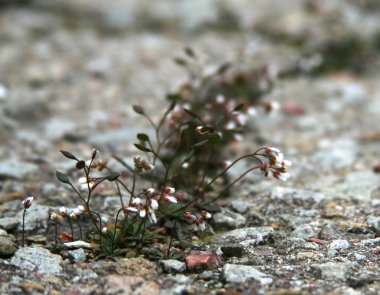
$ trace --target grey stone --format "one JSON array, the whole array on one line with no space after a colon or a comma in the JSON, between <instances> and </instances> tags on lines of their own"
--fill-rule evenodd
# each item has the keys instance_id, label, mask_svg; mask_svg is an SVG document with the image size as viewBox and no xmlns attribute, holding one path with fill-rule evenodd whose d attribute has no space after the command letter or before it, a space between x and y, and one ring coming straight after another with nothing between
<instances>
[{"instance_id":1,"label":"grey stone","mask_svg":"<svg viewBox=\"0 0 380 295\"><path fill-rule=\"evenodd\" d=\"M335 256L337 255L340 250L344 250L349 248L351 247L350 243L346 240L335 240L331 242L328 248L328 254L330 257Z\"/></svg>"},{"instance_id":2,"label":"grey stone","mask_svg":"<svg viewBox=\"0 0 380 295\"><path fill-rule=\"evenodd\" d=\"M258 282L263 285L270 284L273 282L273 279L268 275L259 271L255 268L251 266L243 265L230 264L226 264L223 268L223 276L227 283L244 283L248 281L254 281Z\"/></svg>"},{"instance_id":3,"label":"grey stone","mask_svg":"<svg viewBox=\"0 0 380 295\"><path fill-rule=\"evenodd\" d=\"M282 214L280 217L282 221L286 222L286 223L289 227L293 229L297 228L297 227L310 222L313 219L309 217L303 217L297 216L290 214Z\"/></svg>"},{"instance_id":4,"label":"grey stone","mask_svg":"<svg viewBox=\"0 0 380 295\"><path fill-rule=\"evenodd\" d=\"M80 249L72 250L68 252L68 253L74 262L78 263L82 263L86 261L86 255L85 251L81 248Z\"/></svg>"},{"instance_id":5,"label":"grey stone","mask_svg":"<svg viewBox=\"0 0 380 295\"><path fill-rule=\"evenodd\" d=\"M32 204L32 205L27 211L25 215L25 230L26 232L31 231L36 231L37 233L41 232L45 232L48 223L49 217L49 213L50 207L36 204ZM22 224L23 212L23 210L16 214L20 224Z\"/></svg>"},{"instance_id":6,"label":"grey stone","mask_svg":"<svg viewBox=\"0 0 380 295\"><path fill-rule=\"evenodd\" d=\"M0 218L0 228L2 228L8 231L14 229L18 226L19 222L18 218L8 217L4 217L6 218Z\"/></svg>"},{"instance_id":7,"label":"grey stone","mask_svg":"<svg viewBox=\"0 0 380 295\"><path fill-rule=\"evenodd\" d=\"M380 237L373 239L362 240L361 243L362 246L372 246L376 244L379 244L380 242Z\"/></svg>"},{"instance_id":8,"label":"grey stone","mask_svg":"<svg viewBox=\"0 0 380 295\"><path fill-rule=\"evenodd\" d=\"M350 139L338 139L340 140L328 141L323 141L323 148L312 157L312 161L318 164L318 166L327 169L337 169L348 168L352 167L356 160L359 154L359 148L357 144L354 140Z\"/></svg>"},{"instance_id":9,"label":"grey stone","mask_svg":"<svg viewBox=\"0 0 380 295\"><path fill-rule=\"evenodd\" d=\"M10 256L17 251L17 246L13 240L10 236L1 236L0 234L0 256L4 256L6 257Z\"/></svg>"},{"instance_id":10,"label":"grey stone","mask_svg":"<svg viewBox=\"0 0 380 295\"><path fill-rule=\"evenodd\" d=\"M61 256L53 254L49 251L43 248L37 247L24 247L16 251L16 252L9 263L23 270L30 270L35 272L39 272L43 274L54 275L62 274L63 269L62 264L63 261Z\"/></svg>"},{"instance_id":11,"label":"grey stone","mask_svg":"<svg viewBox=\"0 0 380 295\"><path fill-rule=\"evenodd\" d=\"M239 213L243 214L244 213L250 208L252 204L250 202L241 200L235 200L231 202L231 204L232 208Z\"/></svg>"},{"instance_id":12,"label":"grey stone","mask_svg":"<svg viewBox=\"0 0 380 295\"><path fill-rule=\"evenodd\" d=\"M0 228L0 236L7 236L8 235L7 231L4 230Z\"/></svg>"},{"instance_id":13,"label":"grey stone","mask_svg":"<svg viewBox=\"0 0 380 295\"><path fill-rule=\"evenodd\" d=\"M170 278L178 284L182 284L182 285L190 283L194 280L193 279L192 277L181 274L174 274L176 275L171 275Z\"/></svg>"},{"instance_id":14,"label":"grey stone","mask_svg":"<svg viewBox=\"0 0 380 295\"><path fill-rule=\"evenodd\" d=\"M331 240L336 239L341 237L341 235L338 228L335 224L330 223L326 223L322 228L319 233L319 238L323 240Z\"/></svg>"},{"instance_id":15,"label":"grey stone","mask_svg":"<svg viewBox=\"0 0 380 295\"><path fill-rule=\"evenodd\" d=\"M294 250L295 249L304 248L305 244L305 239L293 237L287 237L281 241L282 246L286 251L288 253Z\"/></svg>"},{"instance_id":16,"label":"grey stone","mask_svg":"<svg viewBox=\"0 0 380 295\"><path fill-rule=\"evenodd\" d=\"M367 258L365 257L367 256L358 253L354 253L354 256L357 261L361 261Z\"/></svg>"},{"instance_id":17,"label":"grey stone","mask_svg":"<svg viewBox=\"0 0 380 295\"><path fill-rule=\"evenodd\" d=\"M162 267L165 272L170 273L175 273L182 272L186 270L186 266L185 262L177 261L179 260L170 259L168 260L163 260L160 262Z\"/></svg>"},{"instance_id":18,"label":"grey stone","mask_svg":"<svg viewBox=\"0 0 380 295\"><path fill-rule=\"evenodd\" d=\"M237 243L242 242L249 239L265 239L273 235L274 231L275 230L271 227L250 227L248 228L236 229L216 236L215 241L222 244L229 243Z\"/></svg>"},{"instance_id":19,"label":"grey stone","mask_svg":"<svg viewBox=\"0 0 380 295\"><path fill-rule=\"evenodd\" d=\"M222 209L222 211L215 214L213 216L212 220L214 224L219 225L226 226L230 228L238 228L243 226L246 222L246 218L243 216L237 213L235 213L227 209Z\"/></svg>"},{"instance_id":20,"label":"grey stone","mask_svg":"<svg viewBox=\"0 0 380 295\"><path fill-rule=\"evenodd\" d=\"M308 224L304 224L299 226L291 233L291 236L296 238L307 239L316 235L312 227Z\"/></svg>"},{"instance_id":21,"label":"grey stone","mask_svg":"<svg viewBox=\"0 0 380 295\"><path fill-rule=\"evenodd\" d=\"M317 273L321 279L328 280L337 280L341 281L345 280L346 273L347 273L349 269L349 265L345 263L339 263L327 262L329 263L311 265L312 268L317 271Z\"/></svg>"},{"instance_id":22,"label":"grey stone","mask_svg":"<svg viewBox=\"0 0 380 295\"><path fill-rule=\"evenodd\" d=\"M344 179L340 182L321 188L323 191L334 196L335 198L339 198L351 200L358 202L367 202L371 201L372 193L377 188L379 187L380 177L371 171L356 171L350 173L346 175Z\"/></svg>"},{"instance_id":23,"label":"grey stone","mask_svg":"<svg viewBox=\"0 0 380 295\"><path fill-rule=\"evenodd\" d=\"M380 231L380 217L378 216L372 216L372 215L367 217L367 223L373 227L376 231Z\"/></svg>"},{"instance_id":24,"label":"grey stone","mask_svg":"<svg viewBox=\"0 0 380 295\"><path fill-rule=\"evenodd\" d=\"M280 200L293 199L305 201L311 201L317 203L319 203L327 198L327 196L323 193L306 190L298 188L286 187L276 186L272 188L271 194L271 198L275 200Z\"/></svg>"},{"instance_id":25,"label":"grey stone","mask_svg":"<svg viewBox=\"0 0 380 295\"><path fill-rule=\"evenodd\" d=\"M39 171L39 169L38 165L31 163L27 162L23 162L22 160L14 158L9 158L11 159L5 160L0 162L0 176L7 178L22 179L23 179L30 174L32 174L38 171Z\"/></svg>"},{"instance_id":26,"label":"grey stone","mask_svg":"<svg viewBox=\"0 0 380 295\"><path fill-rule=\"evenodd\" d=\"M84 241L78 240L79 241L68 242L64 243L64 246L67 248L75 249L82 248L86 248L91 249L92 247L93 246L89 243Z\"/></svg>"},{"instance_id":27,"label":"grey stone","mask_svg":"<svg viewBox=\"0 0 380 295\"><path fill-rule=\"evenodd\" d=\"M207 280L211 279L213 276L213 271L207 270L205 271L203 271L199 276L200 279Z\"/></svg>"},{"instance_id":28,"label":"grey stone","mask_svg":"<svg viewBox=\"0 0 380 295\"><path fill-rule=\"evenodd\" d=\"M77 274L72 280L73 284L74 283L82 282L85 283L89 281L93 281L98 279L98 274L91 269L85 268L86 269L80 268L76 268L76 274Z\"/></svg>"}]
</instances>

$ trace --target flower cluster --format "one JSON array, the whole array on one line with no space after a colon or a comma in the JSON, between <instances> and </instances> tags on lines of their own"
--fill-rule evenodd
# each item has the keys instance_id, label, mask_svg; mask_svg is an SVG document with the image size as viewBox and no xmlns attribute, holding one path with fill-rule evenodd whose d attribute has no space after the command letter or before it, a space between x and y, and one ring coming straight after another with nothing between
<instances>
[{"instance_id":1,"label":"flower cluster","mask_svg":"<svg viewBox=\"0 0 380 295\"><path fill-rule=\"evenodd\" d=\"M79 216L87 212L87 210L84 206L80 205L78 206L69 212L68 211L66 207L62 207L58 209L59 213L55 212L52 212L50 216L50 219L53 221L62 221L64 217L65 218L68 218L72 220L77 220Z\"/></svg>"},{"instance_id":2,"label":"flower cluster","mask_svg":"<svg viewBox=\"0 0 380 295\"><path fill-rule=\"evenodd\" d=\"M144 160L142 160L140 156L137 156L133 158L135 167L137 173L142 173L144 171L149 171L154 169L154 167L153 165L149 163Z\"/></svg>"},{"instance_id":3,"label":"flower cluster","mask_svg":"<svg viewBox=\"0 0 380 295\"><path fill-rule=\"evenodd\" d=\"M184 213L184 215L185 219L189 220L192 222L194 222L198 229L198 230L203 231L206 229L206 223L203 221L206 219L211 219L212 215L208 212L204 210L203 210L199 213L201 214L193 214L192 212L188 211Z\"/></svg>"},{"instance_id":4,"label":"flower cluster","mask_svg":"<svg viewBox=\"0 0 380 295\"><path fill-rule=\"evenodd\" d=\"M175 191L175 188L169 187L165 187L162 192L157 191L153 188L144 189L141 195L145 195L145 198L135 197L131 198L131 202L128 206L124 206L123 210L126 215L130 212L136 212L140 218L145 218L147 215L151 223L157 223L157 218L155 212L159 207L159 201L161 198L166 201L173 203L178 203L177 199L174 195Z\"/></svg>"},{"instance_id":5,"label":"flower cluster","mask_svg":"<svg viewBox=\"0 0 380 295\"><path fill-rule=\"evenodd\" d=\"M274 147L266 147L265 150L265 155L268 159L268 163L264 162L260 163L260 169L262 172L264 176L268 176L269 172L270 171L274 177L283 181L286 181L290 176L290 175L287 170L288 167L292 165L291 161L287 160L284 159L284 156L282 152L278 149Z\"/></svg>"}]
</instances>

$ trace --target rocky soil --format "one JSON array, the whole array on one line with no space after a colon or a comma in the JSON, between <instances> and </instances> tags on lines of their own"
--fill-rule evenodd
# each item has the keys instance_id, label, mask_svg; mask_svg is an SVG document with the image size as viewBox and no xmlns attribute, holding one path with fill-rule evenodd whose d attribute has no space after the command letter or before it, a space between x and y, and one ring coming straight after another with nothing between
<instances>
[{"instance_id":1,"label":"rocky soil","mask_svg":"<svg viewBox=\"0 0 380 295\"><path fill-rule=\"evenodd\" d=\"M380 29L380 6L377 0L345 1L185 0L181 1L117 0L15 1L7 0L0 3L0 294L301 294L380 294L380 94L379 75ZM58 256L43 247L53 242L54 229L48 221L50 211L64 205L71 208L77 204L72 195L55 178L55 170L68 171L70 165L57 150L64 149L85 157L95 146L105 155L117 154L128 159L137 153L132 146L136 133L150 127L132 111L131 104L140 103L157 119L161 114L160 106L165 102L165 95L187 77L171 60L180 54L183 46L191 46L213 65L227 61L241 63L248 68L265 65L275 72L295 64L301 69L277 81L274 90L264 99L281 101L284 109L273 117L260 114L250 120L251 129L258 129L263 143L278 146L293 163L290 179L285 183L256 176L246 178L230 197L220 201L222 211L215 214L210 224L215 234L205 240L195 234L191 239L193 244L193 260L182 261L176 260L151 261L143 257L122 257L111 260L93 259L86 248L68 249ZM35 195L35 200L28 212L26 226L28 246L21 248L20 243L22 210L20 202L27 194ZM242 142L234 146L238 154L260 147L254 140L257 134L246 134ZM108 208L115 196L106 190L98 201L99 208ZM193 267L194 257L202 258L202 267Z\"/></svg>"}]
</instances>

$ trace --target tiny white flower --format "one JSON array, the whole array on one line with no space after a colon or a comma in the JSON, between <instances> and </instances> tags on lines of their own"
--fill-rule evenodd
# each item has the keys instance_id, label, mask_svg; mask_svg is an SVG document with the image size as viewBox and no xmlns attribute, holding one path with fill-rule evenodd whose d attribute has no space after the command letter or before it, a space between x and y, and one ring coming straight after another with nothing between
<instances>
[{"instance_id":1,"label":"tiny white flower","mask_svg":"<svg viewBox=\"0 0 380 295\"><path fill-rule=\"evenodd\" d=\"M177 203L178 202L176 198L172 196L168 195L164 195L166 196L164 198L168 201L172 203Z\"/></svg>"},{"instance_id":2,"label":"tiny white flower","mask_svg":"<svg viewBox=\"0 0 380 295\"><path fill-rule=\"evenodd\" d=\"M219 104L223 104L225 101L225 96L223 95L217 95L216 98L216 102Z\"/></svg>"},{"instance_id":3,"label":"tiny white flower","mask_svg":"<svg viewBox=\"0 0 380 295\"><path fill-rule=\"evenodd\" d=\"M150 207L155 210L157 210L159 206L158 202L156 201L158 200L152 199L151 199L150 203Z\"/></svg>"},{"instance_id":4,"label":"tiny white flower","mask_svg":"<svg viewBox=\"0 0 380 295\"><path fill-rule=\"evenodd\" d=\"M73 213L78 216L82 214L82 212L78 207L73 209Z\"/></svg>"},{"instance_id":5,"label":"tiny white flower","mask_svg":"<svg viewBox=\"0 0 380 295\"><path fill-rule=\"evenodd\" d=\"M235 133L233 136L236 141L242 141L243 139L243 135L239 133Z\"/></svg>"},{"instance_id":6,"label":"tiny white flower","mask_svg":"<svg viewBox=\"0 0 380 295\"><path fill-rule=\"evenodd\" d=\"M144 218L146 215L146 210L143 208L139 210L139 214L140 218Z\"/></svg>"},{"instance_id":7,"label":"tiny white flower","mask_svg":"<svg viewBox=\"0 0 380 295\"><path fill-rule=\"evenodd\" d=\"M103 234L107 234L108 232L108 228L107 227L103 227L101 231L102 231Z\"/></svg>"},{"instance_id":8,"label":"tiny white flower","mask_svg":"<svg viewBox=\"0 0 380 295\"><path fill-rule=\"evenodd\" d=\"M166 187L164 191L165 193L171 195L175 193L175 188L171 187Z\"/></svg>"},{"instance_id":9,"label":"tiny white flower","mask_svg":"<svg viewBox=\"0 0 380 295\"><path fill-rule=\"evenodd\" d=\"M257 111L256 108L252 107L249 107L247 111L248 115L252 116L252 117L257 115Z\"/></svg>"},{"instance_id":10,"label":"tiny white flower","mask_svg":"<svg viewBox=\"0 0 380 295\"><path fill-rule=\"evenodd\" d=\"M286 182L287 180L290 176L291 175L287 172L281 172L277 170L277 171L272 172L273 176L276 178L281 180L282 181Z\"/></svg>"},{"instance_id":11,"label":"tiny white flower","mask_svg":"<svg viewBox=\"0 0 380 295\"><path fill-rule=\"evenodd\" d=\"M81 213L85 213L87 211L85 207L81 205L80 204L77 208Z\"/></svg>"},{"instance_id":12,"label":"tiny white flower","mask_svg":"<svg viewBox=\"0 0 380 295\"><path fill-rule=\"evenodd\" d=\"M51 212L50 219L53 221L57 221L58 217L56 213L54 211L52 214Z\"/></svg>"},{"instance_id":13,"label":"tiny white flower","mask_svg":"<svg viewBox=\"0 0 380 295\"><path fill-rule=\"evenodd\" d=\"M141 198L132 198L131 204L136 205L142 204L141 203Z\"/></svg>"},{"instance_id":14,"label":"tiny white flower","mask_svg":"<svg viewBox=\"0 0 380 295\"><path fill-rule=\"evenodd\" d=\"M123 210L125 211L123 212L129 212L127 211L132 212L136 212L139 210L137 208L129 206L125 206Z\"/></svg>"},{"instance_id":15,"label":"tiny white flower","mask_svg":"<svg viewBox=\"0 0 380 295\"><path fill-rule=\"evenodd\" d=\"M237 120L239 124L243 126L246 125L247 121L248 120L246 115L241 113L240 112L237 116Z\"/></svg>"},{"instance_id":16,"label":"tiny white flower","mask_svg":"<svg viewBox=\"0 0 380 295\"><path fill-rule=\"evenodd\" d=\"M64 207L60 207L59 210L60 214L65 217L66 215L67 217L67 209Z\"/></svg>"},{"instance_id":17,"label":"tiny white flower","mask_svg":"<svg viewBox=\"0 0 380 295\"><path fill-rule=\"evenodd\" d=\"M231 130L236 128L237 126L235 121L229 121L225 127L226 130Z\"/></svg>"},{"instance_id":18,"label":"tiny white flower","mask_svg":"<svg viewBox=\"0 0 380 295\"><path fill-rule=\"evenodd\" d=\"M154 210L150 210L149 213L149 218L152 224L153 223L157 223L157 218L155 214Z\"/></svg>"},{"instance_id":19,"label":"tiny white flower","mask_svg":"<svg viewBox=\"0 0 380 295\"><path fill-rule=\"evenodd\" d=\"M146 188L146 192L148 195L152 195L155 191L155 189L153 188L148 188L147 190Z\"/></svg>"}]
</instances>

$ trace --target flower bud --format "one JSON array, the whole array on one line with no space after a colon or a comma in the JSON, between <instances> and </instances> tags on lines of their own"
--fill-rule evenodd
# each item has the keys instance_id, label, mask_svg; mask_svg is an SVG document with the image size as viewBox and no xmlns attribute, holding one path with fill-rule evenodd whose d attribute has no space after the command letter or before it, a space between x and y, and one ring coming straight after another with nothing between
<instances>
[{"instance_id":1,"label":"flower bud","mask_svg":"<svg viewBox=\"0 0 380 295\"><path fill-rule=\"evenodd\" d=\"M21 202L24 208L27 209L30 207L34 198L32 195L31 197L29 197L23 201Z\"/></svg>"}]
</instances>

